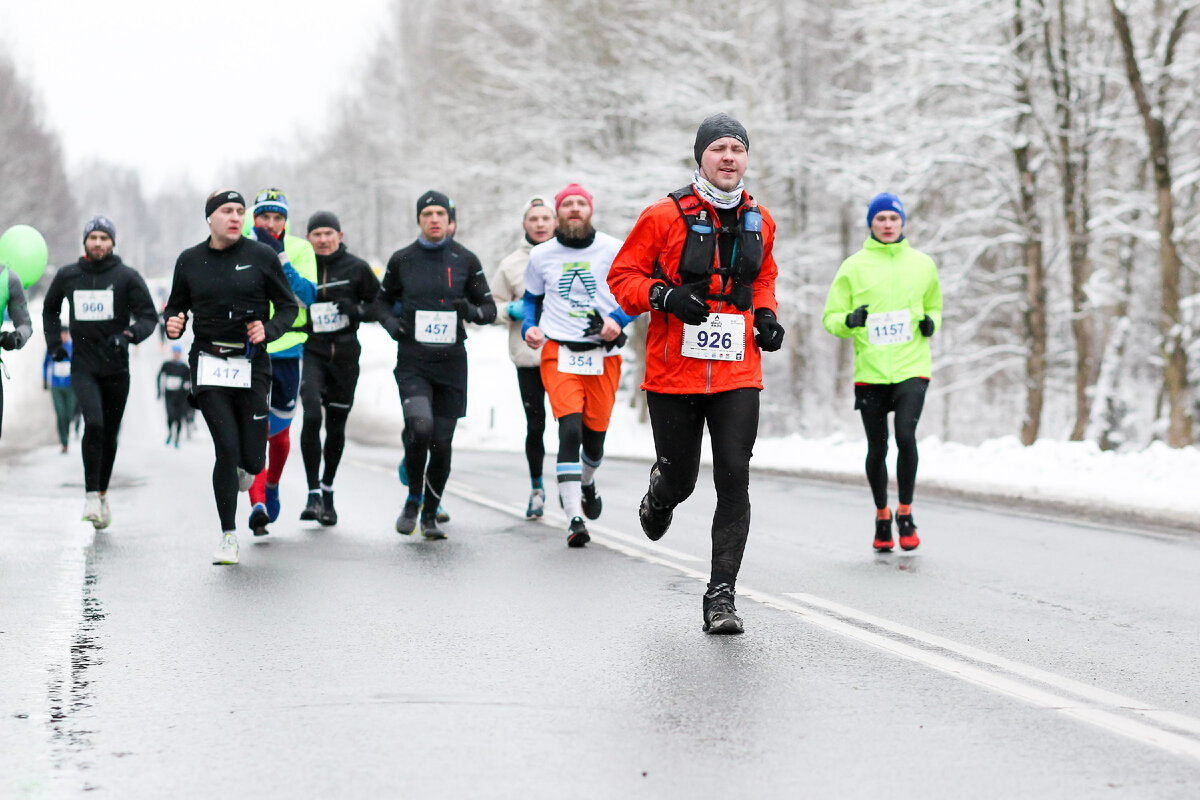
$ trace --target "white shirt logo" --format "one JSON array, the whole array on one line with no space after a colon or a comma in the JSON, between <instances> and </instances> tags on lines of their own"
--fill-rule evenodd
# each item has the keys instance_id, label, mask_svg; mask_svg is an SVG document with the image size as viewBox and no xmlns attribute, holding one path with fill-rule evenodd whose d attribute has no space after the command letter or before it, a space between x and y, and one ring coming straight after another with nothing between
<instances>
[{"instance_id":1,"label":"white shirt logo","mask_svg":"<svg viewBox=\"0 0 1200 800\"><path fill-rule=\"evenodd\" d=\"M245 265L237 265L234 270L241 271L250 268L252 265L249 264Z\"/></svg>"}]
</instances>

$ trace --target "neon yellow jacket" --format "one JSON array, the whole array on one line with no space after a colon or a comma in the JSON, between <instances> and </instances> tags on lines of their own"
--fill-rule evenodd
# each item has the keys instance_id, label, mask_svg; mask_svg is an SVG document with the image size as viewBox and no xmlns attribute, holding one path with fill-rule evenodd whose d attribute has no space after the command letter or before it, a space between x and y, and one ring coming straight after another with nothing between
<instances>
[{"instance_id":1,"label":"neon yellow jacket","mask_svg":"<svg viewBox=\"0 0 1200 800\"><path fill-rule=\"evenodd\" d=\"M829 333L841 338L853 337L855 357L854 379L856 383L893 384L914 377L931 377L932 363L929 340L919 332L918 325L927 314L933 320L936 334L942 322L942 298L936 266L929 256L910 247L907 239L887 245L869 237L861 250L848 257L839 267L827 296L823 317L823 325ZM912 340L893 344L870 344L871 315L907 310ZM846 315L864 303L869 310L867 326L851 329L845 325Z\"/></svg>"},{"instance_id":2,"label":"neon yellow jacket","mask_svg":"<svg viewBox=\"0 0 1200 800\"><path fill-rule=\"evenodd\" d=\"M285 229L284 242L285 250L293 267L300 276L315 284L317 280L317 266L314 249L306 239L287 234ZM302 303L292 328L277 339L267 345L268 354L276 354L303 344L307 339L307 334L303 330L307 322L307 307ZM275 313L272 305L271 314Z\"/></svg>"}]
</instances>

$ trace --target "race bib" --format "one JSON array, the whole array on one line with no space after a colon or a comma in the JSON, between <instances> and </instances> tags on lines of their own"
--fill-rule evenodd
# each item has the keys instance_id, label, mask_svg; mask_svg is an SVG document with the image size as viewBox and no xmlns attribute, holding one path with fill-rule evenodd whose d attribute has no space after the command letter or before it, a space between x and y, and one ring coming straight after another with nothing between
<instances>
[{"instance_id":1,"label":"race bib","mask_svg":"<svg viewBox=\"0 0 1200 800\"><path fill-rule=\"evenodd\" d=\"M681 354L686 357L709 360L732 361L742 361L744 357L746 330L745 318L742 314L722 313L712 313L706 321L698 325L684 325Z\"/></svg>"},{"instance_id":2,"label":"race bib","mask_svg":"<svg viewBox=\"0 0 1200 800\"><path fill-rule=\"evenodd\" d=\"M251 389L251 364L250 359L241 357L223 359L207 353L200 353L198 358L197 377L197 385L241 389Z\"/></svg>"},{"instance_id":3,"label":"race bib","mask_svg":"<svg viewBox=\"0 0 1200 800\"><path fill-rule=\"evenodd\" d=\"M179 391L182 387L183 381L180 376L166 376L164 379L164 391Z\"/></svg>"},{"instance_id":4,"label":"race bib","mask_svg":"<svg viewBox=\"0 0 1200 800\"><path fill-rule=\"evenodd\" d=\"M347 328L349 324L348 318L339 312L335 303L331 302L313 303L308 310L309 315L312 322L313 333L332 333Z\"/></svg>"},{"instance_id":5,"label":"race bib","mask_svg":"<svg viewBox=\"0 0 1200 800\"><path fill-rule=\"evenodd\" d=\"M415 315L415 331L414 338L419 342L427 344L455 344L457 337L457 313L453 311L438 311L416 310Z\"/></svg>"},{"instance_id":6,"label":"race bib","mask_svg":"<svg viewBox=\"0 0 1200 800\"><path fill-rule=\"evenodd\" d=\"M53 377L61 379L70 377L71 371L71 365L69 360L65 360L52 363L52 373Z\"/></svg>"},{"instance_id":7,"label":"race bib","mask_svg":"<svg viewBox=\"0 0 1200 800\"><path fill-rule=\"evenodd\" d=\"M573 351L564 346L560 345L558 351L558 369L560 373L583 375L602 375L604 371L604 356L602 347L596 347L581 351Z\"/></svg>"},{"instance_id":8,"label":"race bib","mask_svg":"<svg viewBox=\"0 0 1200 800\"><path fill-rule=\"evenodd\" d=\"M75 290L73 294L74 318L80 321L105 321L114 319L114 307L113 292L110 288L105 290Z\"/></svg>"},{"instance_id":9,"label":"race bib","mask_svg":"<svg viewBox=\"0 0 1200 800\"><path fill-rule=\"evenodd\" d=\"M913 337L910 312L906 310L869 314L866 323L869 343L873 345L885 345L905 343L911 341Z\"/></svg>"}]
</instances>

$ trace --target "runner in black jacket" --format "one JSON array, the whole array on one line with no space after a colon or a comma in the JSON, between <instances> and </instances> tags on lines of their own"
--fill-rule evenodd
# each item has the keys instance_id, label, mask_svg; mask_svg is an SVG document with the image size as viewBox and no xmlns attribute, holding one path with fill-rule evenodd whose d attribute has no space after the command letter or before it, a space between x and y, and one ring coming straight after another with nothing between
<instances>
[{"instance_id":1,"label":"runner in black jacket","mask_svg":"<svg viewBox=\"0 0 1200 800\"><path fill-rule=\"evenodd\" d=\"M181 432L189 409L187 399L191 392L191 371L189 365L181 359L182 347L175 343L172 347L172 358L164 362L160 368L157 380L157 397L161 398L165 395L168 429L167 445L171 445L173 437L175 447L179 448Z\"/></svg>"},{"instance_id":2,"label":"runner in black jacket","mask_svg":"<svg viewBox=\"0 0 1200 800\"><path fill-rule=\"evenodd\" d=\"M86 426L81 444L86 496L82 519L91 522L97 530L108 527L112 519L107 492L117 449L119 431L125 409L130 384L128 347L149 338L157 326L157 314L149 291L142 277L113 253L116 226L106 217L96 216L83 227L85 254L76 263L59 268L47 292L42 313L47 348L57 362L68 356L62 342L60 314L64 299L70 304L69 330L74 343L71 359L72 384Z\"/></svg>"},{"instance_id":3,"label":"runner in black jacket","mask_svg":"<svg viewBox=\"0 0 1200 800\"><path fill-rule=\"evenodd\" d=\"M405 460L408 476L409 494L395 528L401 534L411 534L415 529L419 510L423 535L430 539L446 538L437 525L436 512L450 472L452 438L457 421L466 412L467 364L464 322L491 324L497 312L478 257L449 237L451 200L440 192L428 191L416 203L421 234L415 242L393 254L388 263L376 312L384 327L398 343L398 357L395 372L405 419Z\"/></svg>"},{"instance_id":4,"label":"runner in black jacket","mask_svg":"<svg viewBox=\"0 0 1200 800\"><path fill-rule=\"evenodd\" d=\"M318 211L308 221L308 238L317 255L317 289L315 301L309 306L308 335L304 350L301 391L304 419L301 437L301 447L309 490L307 506L299 517L303 520L316 520L327 526L336 524L337 516L333 501L333 483L344 447L346 425L359 375L360 345L356 336L360 321L369 316L380 291L379 281L367 263L346 251L339 219L330 211ZM324 450L324 475L317 481L322 459L321 435L323 407L326 436Z\"/></svg>"},{"instance_id":5,"label":"runner in black jacket","mask_svg":"<svg viewBox=\"0 0 1200 800\"><path fill-rule=\"evenodd\" d=\"M213 488L222 529L222 540L213 560L213 564L237 564L238 546L234 531L238 490L246 491L265 464L271 367L265 346L291 327L299 308L275 252L270 247L242 236L246 202L237 191L224 190L209 197L205 208L210 230L210 239L182 252L177 260L170 297L163 313L168 337L177 340L185 330L188 310L194 318L194 339L189 357L194 397L213 438L216 457L213 472ZM274 315L270 314L269 303L274 303Z\"/></svg>"}]
</instances>

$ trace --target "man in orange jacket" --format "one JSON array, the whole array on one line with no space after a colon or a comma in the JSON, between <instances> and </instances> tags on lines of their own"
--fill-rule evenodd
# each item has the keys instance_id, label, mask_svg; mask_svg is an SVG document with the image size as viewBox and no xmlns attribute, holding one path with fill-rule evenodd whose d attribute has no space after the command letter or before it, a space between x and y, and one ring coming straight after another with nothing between
<instances>
[{"instance_id":1,"label":"man in orange jacket","mask_svg":"<svg viewBox=\"0 0 1200 800\"><path fill-rule=\"evenodd\" d=\"M712 570L703 602L704 631L715 634L738 634L744 629L735 607L735 584L750 527L749 462L757 433L762 380L761 351L779 350L785 332L776 319L775 281L778 270L772 255L775 224L769 213L745 192L742 179L748 164L748 135L738 120L718 113L704 120L697 132L693 154L698 165L691 184L644 209L613 263L607 279L613 295L629 315L650 311L644 388L658 457L638 513L642 527L650 540L661 539L670 525L674 507L692 494L698 473L704 427L710 431L717 502L712 528Z\"/></svg>"}]
</instances>

